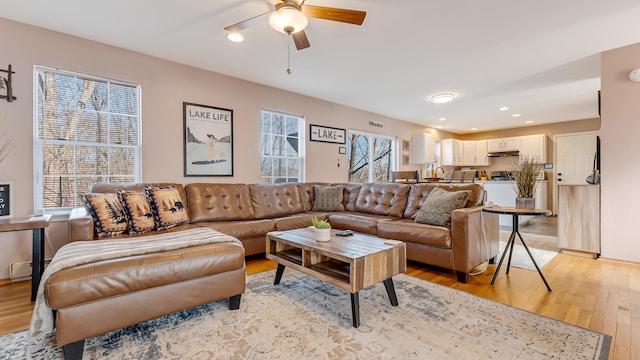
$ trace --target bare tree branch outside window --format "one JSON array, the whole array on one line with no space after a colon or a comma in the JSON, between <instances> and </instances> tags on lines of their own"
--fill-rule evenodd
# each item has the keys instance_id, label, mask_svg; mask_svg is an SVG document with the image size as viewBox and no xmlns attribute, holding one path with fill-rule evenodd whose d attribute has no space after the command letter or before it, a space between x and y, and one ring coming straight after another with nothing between
<instances>
[{"instance_id":1,"label":"bare tree branch outside window","mask_svg":"<svg viewBox=\"0 0 640 360\"><path fill-rule=\"evenodd\" d=\"M349 147L349 182L355 182L360 183L369 182L370 178L375 182L386 182L390 180L391 168L391 161L393 154L393 141L388 138L354 133L350 133L348 145Z\"/></svg>"},{"instance_id":2,"label":"bare tree branch outside window","mask_svg":"<svg viewBox=\"0 0 640 360\"><path fill-rule=\"evenodd\" d=\"M301 168L303 165L302 148L304 141L300 136L303 123L303 119L297 116L264 110L261 113L261 183L268 183L301 182Z\"/></svg>"},{"instance_id":3,"label":"bare tree branch outside window","mask_svg":"<svg viewBox=\"0 0 640 360\"><path fill-rule=\"evenodd\" d=\"M82 194L86 192L91 184L97 182L130 182L138 180L140 143L139 138L139 86L127 85L71 73L41 69L36 72L38 86L36 90L36 114L37 138L34 149L38 156L37 165L41 180L36 189L36 200L41 202L40 207L47 208L75 207L82 204Z\"/></svg>"}]
</instances>

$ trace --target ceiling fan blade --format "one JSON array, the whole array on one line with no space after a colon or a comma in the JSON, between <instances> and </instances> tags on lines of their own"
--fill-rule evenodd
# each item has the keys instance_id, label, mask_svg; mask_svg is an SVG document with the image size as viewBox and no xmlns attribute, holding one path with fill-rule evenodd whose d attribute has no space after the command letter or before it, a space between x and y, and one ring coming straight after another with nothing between
<instances>
[{"instance_id":1,"label":"ceiling fan blade","mask_svg":"<svg viewBox=\"0 0 640 360\"><path fill-rule=\"evenodd\" d=\"M296 46L297 50L301 50L310 47L310 44L304 30L292 34L293 40Z\"/></svg>"},{"instance_id":2,"label":"ceiling fan blade","mask_svg":"<svg viewBox=\"0 0 640 360\"><path fill-rule=\"evenodd\" d=\"M226 27L224 29L230 32L238 32L257 24L267 21L269 16L274 10L265 13L248 19Z\"/></svg>"},{"instance_id":3,"label":"ceiling fan blade","mask_svg":"<svg viewBox=\"0 0 640 360\"><path fill-rule=\"evenodd\" d=\"M301 9L303 14L310 17L347 23L358 25L362 24L366 15L365 11L342 9L308 5L303 5Z\"/></svg>"}]
</instances>

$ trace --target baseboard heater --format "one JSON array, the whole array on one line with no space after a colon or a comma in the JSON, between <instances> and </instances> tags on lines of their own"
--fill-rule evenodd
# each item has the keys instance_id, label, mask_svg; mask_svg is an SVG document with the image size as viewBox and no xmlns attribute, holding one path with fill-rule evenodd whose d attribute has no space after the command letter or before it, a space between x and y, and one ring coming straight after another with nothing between
<instances>
[{"instance_id":1,"label":"baseboard heater","mask_svg":"<svg viewBox=\"0 0 640 360\"><path fill-rule=\"evenodd\" d=\"M10 264L10 278L12 282L17 282L21 281L30 280L32 275L32 262L18 262ZM49 264L51 260L45 260L45 269Z\"/></svg>"}]
</instances>

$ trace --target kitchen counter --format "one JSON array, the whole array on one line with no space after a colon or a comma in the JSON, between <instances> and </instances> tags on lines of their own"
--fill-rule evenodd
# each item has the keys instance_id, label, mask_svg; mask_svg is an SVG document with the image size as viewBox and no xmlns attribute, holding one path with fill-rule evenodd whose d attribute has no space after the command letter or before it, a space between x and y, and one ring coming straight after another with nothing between
<instances>
[{"instance_id":1,"label":"kitchen counter","mask_svg":"<svg viewBox=\"0 0 640 360\"><path fill-rule=\"evenodd\" d=\"M491 180L482 182L487 195L487 202L493 202L493 204L502 207L515 207L516 196L516 190L515 181L492 181ZM535 196L535 208L540 209L547 209L547 194L548 180L538 180L536 183ZM512 221L511 216L505 215L499 215L499 225L511 227L512 225ZM519 222L522 223L527 221L532 218L529 216L519 216Z\"/></svg>"}]
</instances>

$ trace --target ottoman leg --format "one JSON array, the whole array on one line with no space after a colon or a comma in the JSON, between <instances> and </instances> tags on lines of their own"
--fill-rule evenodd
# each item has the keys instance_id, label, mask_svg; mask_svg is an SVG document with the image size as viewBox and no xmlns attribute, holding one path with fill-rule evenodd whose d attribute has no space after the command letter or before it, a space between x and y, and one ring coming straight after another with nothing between
<instances>
[{"instance_id":1,"label":"ottoman leg","mask_svg":"<svg viewBox=\"0 0 640 360\"><path fill-rule=\"evenodd\" d=\"M83 352L85 339L78 341L73 343L67 344L62 347L64 358L66 360L81 360Z\"/></svg>"},{"instance_id":2,"label":"ottoman leg","mask_svg":"<svg viewBox=\"0 0 640 360\"><path fill-rule=\"evenodd\" d=\"M239 309L241 298L241 294L240 294L233 296L229 297L229 309L231 310L235 310Z\"/></svg>"}]
</instances>

